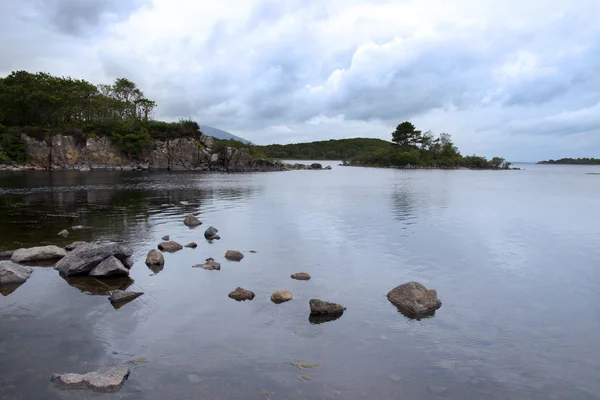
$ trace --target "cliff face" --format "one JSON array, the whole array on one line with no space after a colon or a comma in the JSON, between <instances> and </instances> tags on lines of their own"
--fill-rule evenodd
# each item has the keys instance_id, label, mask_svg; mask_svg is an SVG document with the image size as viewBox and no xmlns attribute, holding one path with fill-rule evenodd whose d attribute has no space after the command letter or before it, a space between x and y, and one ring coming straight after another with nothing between
<instances>
[{"instance_id":1,"label":"cliff face","mask_svg":"<svg viewBox=\"0 0 600 400\"><path fill-rule=\"evenodd\" d=\"M106 137L94 137L86 138L75 135L62 135L58 134L44 140L39 140L26 135L21 135L27 146L27 155L31 167L38 169L67 170L103 170L110 169L133 170L192 170L238 172L265 171L278 171L284 169L283 164L269 160L255 159L246 148L237 149L229 147L218 153L213 152L213 137L202 135L198 138L187 137L165 140L155 140L150 147L140 154L132 155L120 150Z\"/></svg>"}]
</instances>

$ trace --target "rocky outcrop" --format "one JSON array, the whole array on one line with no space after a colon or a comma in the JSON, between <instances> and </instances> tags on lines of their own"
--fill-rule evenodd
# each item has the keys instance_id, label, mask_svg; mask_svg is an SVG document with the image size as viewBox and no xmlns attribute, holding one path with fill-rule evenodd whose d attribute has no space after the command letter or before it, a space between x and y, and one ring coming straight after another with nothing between
<instances>
[{"instance_id":1,"label":"rocky outcrop","mask_svg":"<svg viewBox=\"0 0 600 400\"><path fill-rule=\"evenodd\" d=\"M28 280L32 273L33 269L16 264L12 262L2 262L0 265L0 285L21 284Z\"/></svg>"},{"instance_id":2,"label":"rocky outcrop","mask_svg":"<svg viewBox=\"0 0 600 400\"><path fill-rule=\"evenodd\" d=\"M302 272L298 273L295 273L291 275L291 278L297 280L310 280L311 278L310 274Z\"/></svg>"},{"instance_id":3,"label":"rocky outcrop","mask_svg":"<svg viewBox=\"0 0 600 400\"><path fill-rule=\"evenodd\" d=\"M89 274L90 276L102 278L102 277L123 276L129 276L129 270L124 266L122 262L115 257L112 256L107 258L98 264Z\"/></svg>"},{"instance_id":4,"label":"rocky outcrop","mask_svg":"<svg viewBox=\"0 0 600 400\"><path fill-rule=\"evenodd\" d=\"M42 246L30 248L24 248L15 250L10 260L15 263L25 263L42 262L59 260L66 256L66 250L52 245L47 246Z\"/></svg>"},{"instance_id":5,"label":"rocky outcrop","mask_svg":"<svg viewBox=\"0 0 600 400\"><path fill-rule=\"evenodd\" d=\"M272 294L271 299L272 302L278 304L292 300L293 296L291 292L282 290L281 290Z\"/></svg>"},{"instance_id":6,"label":"rocky outcrop","mask_svg":"<svg viewBox=\"0 0 600 400\"><path fill-rule=\"evenodd\" d=\"M273 161L253 157L248 148L241 148L227 147L222 152L211 155L210 170L228 172L257 172L280 171L284 170L284 164L279 161Z\"/></svg>"},{"instance_id":7,"label":"rocky outcrop","mask_svg":"<svg viewBox=\"0 0 600 400\"><path fill-rule=\"evenodd\" d=\"M284 165L286 170L330 170L333 168L329 165L324 168L323 168L322 164L318 163L313 163L309 165L297 163L295 164L286 164Z\"/></svg>"},{"instance_id":8,"label":"rocky outcrop","mask_svg":"<svg viewBox=\"0 0 600 400\"><path fill-rule=\"evenodd\" d=\"M115 392L119 390L127 379L130 373L129 368L125 365L114 366L116 367L104 368L84 374L66 373L54 374L50 380L55 383L62 389L88 389L100 392Z\"/></svg>"},{"instance_id":9,"label":"rocky outcrop","mask_svg":"<svg viewBox=\"0 0 600 400\"><path fill-rule=\"evenodd\" d=\"M398 307L402 311L409 316L418 318L419 317L431 314L442 305L441 301L437 298L437 293L435 290L429 289L417 282L410 282L398 286L390 291L387 295L388 300Z\"/></svg>"},{"instance_id":10,"label":"rocky outcrop","mask_svg":"<svg viewBox=\"0 0 600 400\"><path fill-rule=\"evenodd\" d=\"M164 265L165 262L163 254L159 251L155 249L153 249L148 252L147 257L145 263L149 266L160 266Z\"/></svg>"},{"instance_id":11,"label":"rocky outcrop","mask_svg":"<svg viewBox=\"0 0 600 400\"><path fill-rule=\"evenodd\" d=\"M225 253L225 258L230 261L240 261L244 258L244 254L242 252L233 250L227 250L226 255Z\"/></svg>"},{"instance_id":12,"label":"rocky outcrop","mask_svg":"<svg viewBox=\"0 0 600 400\"><path fill-rule=\"evenodd\" d=\"M103 261L112 256L122 262L133 255L132 249L126 246L116 243L108 244L89 244L81 245L76 248L59 261L54 268L60 272L64 276L84 275L88 274Z\"/></svg>"},{"instance_id":13,"label":"rocky outcrop","mask_svg":"<svg viewBox=\"0 0 600 400\"><path fill-rule=\"evenodd\" d=\"M229 297L238 301L242 301L251 300L255 297L255 293L249 290L244 289L240 287L238 287L233 291L229 293L228 297Z\"/></svg>"}]
</instances>

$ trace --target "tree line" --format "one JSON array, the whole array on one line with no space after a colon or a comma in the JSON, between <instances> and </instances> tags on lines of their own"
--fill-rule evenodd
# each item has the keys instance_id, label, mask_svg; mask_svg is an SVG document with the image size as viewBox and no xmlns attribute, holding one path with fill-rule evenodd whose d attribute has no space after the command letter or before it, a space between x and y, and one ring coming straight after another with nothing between
<instances>
[{"instance_id":1,"label":"tree line","mask_svg":"<svg viewBox=\"0 0 600 400\"><path fill-rule=\"evenodd\" d=\"M555 160L551 159L546 161L539 161L538 164L561 164L584 165L600 165L600 159L594 158L560 158L562 159Z\"/></svg>"}]
</instances>

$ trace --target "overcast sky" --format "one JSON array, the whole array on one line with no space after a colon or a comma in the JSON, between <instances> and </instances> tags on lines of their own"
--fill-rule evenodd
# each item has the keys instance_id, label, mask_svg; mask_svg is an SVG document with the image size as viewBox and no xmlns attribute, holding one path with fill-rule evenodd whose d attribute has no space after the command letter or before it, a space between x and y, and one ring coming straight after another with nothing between
<instances>
[{"instance_id":1,"label":"overcast sky","mask_svg":"<svg viewBox=\"0 0 600 400\"><path fill-rule=\"evenodd\" d=\"M463 154L500 155L514 161L530 161L567 156L600 156L600 0L589 0L209 0L0 0L0 74L4 76L14 70L44 71L106 84L118 76L133 79L158 106L155 118L169 120L190 117L205 125L224 129L259 144L286 143L352 137L377 137L388 139L396 124L410 119L419 129L450 133Z\"/></svg>"}]
</instances>

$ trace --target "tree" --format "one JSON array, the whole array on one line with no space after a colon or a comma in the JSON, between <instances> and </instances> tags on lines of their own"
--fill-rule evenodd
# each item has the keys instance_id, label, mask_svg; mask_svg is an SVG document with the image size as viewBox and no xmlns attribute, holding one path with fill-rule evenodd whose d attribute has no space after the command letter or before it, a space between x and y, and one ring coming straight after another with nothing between
<instances>
[{"instance_id":1,"label":"tree","mask_svg":"<svg viewBox=\"0 0 600 400\"><path fill-rule=\"evenodd\" d=\"M395 130L392 134L392 141L402 147L412 146L416 146L420 142L421 136L421 131L417 130L413 124L407 121L405 121L398 125Z\"/></svg>"}]
</instances>

